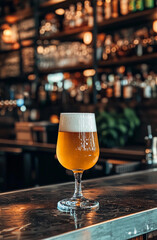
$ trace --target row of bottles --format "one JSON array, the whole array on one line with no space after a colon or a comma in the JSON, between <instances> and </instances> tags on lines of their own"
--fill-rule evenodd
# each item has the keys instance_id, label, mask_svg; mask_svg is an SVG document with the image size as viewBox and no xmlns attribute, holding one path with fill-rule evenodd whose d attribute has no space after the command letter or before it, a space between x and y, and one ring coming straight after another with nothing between
<instances>
[{"instance_id":1,"label":"row of bottles","mask_svg":"<svg viewBox=\"0 0 157 240\"><path fill-rule=\"evenodd\" d=\"M105 19L116 18L120 16L126 15L137 11L142 11L146 9L150 9L155 7L157 3L157 1L155 0L103 0L97 0L97 22L99 23L103 21Z\"/></svg>"},{"instance_id":2,"label":"row of bottles","mask_svg":"<svg viewBox=\"0 0 157 240\"><path fill-rule=\"evenodd\" d=\"M71 104L80 103L88 104L92 103L93 91L93 86L92 81L93 83L92 77L86 77L82 74L79 72L75 72L77 73L65 73L62 77L62 81L61 79L61 75L59 74L54 74L48 75L48 82L42 81L38 89L38 101L41 105L45 105L54 104L54 105L59 104L67 105ZM57 80L58 77L58 82Z\"/></svg>"},{"instance_id":3,"label":"row of bottles","mask_svg":"<svg viewBox=\"0 0 157 240\"><path fill-rule=\"evenodd\" d=\"M0 14L1 18L3 16L14 14L17 12L19 12L26 9L30 9L33 5L33 1L31 0L23 1L17 0L13 0L15 1L1 1L0 6Z\"/></svg>"},{"instance_id":4,"label":"row of bottles","mask_svg":"<svg viewBox=\"0 0 157 240\"><path fill-rule=\"evenodd\" d=\"M87 26L92 27L94 23L93 10L93 8L90 1L89 0L85 0L84 3L78 2L74 5L75 4L71 4L68 9L63 10L63 17L60 16L60 12L59 15L53 13L48 13L45 17L41 22L41 24L39 32L41 36L50 36L62 30L63 28L64 30L71 29L76 27ZM126 15L133 12L140 11L153 8L157 5L157 0L101 0L97 0L97 22L100 23L107 19L114 18L116 18L122 15Z\"/></svg>"},{"instance_id":5,"label":"row of bottles","mask_svg":"<svg viewBox=\"0 0 157 240\"><path fill-rule=\"evenodd\" d=\"M42 36L47 37L52 35L60 31L60 24L59 20L55 14L51 13L50 13L48 14L47 14L43 20L42 19L39 31L41 37Z\"/></svg>"},{"instance_id":6,"label":"row of bottles","mask_svg":"<svg viewBox=\"0 0 157 240\"><path fill-rule=\"evenodd\" d=\"M124 29L118 32L116 32L112 35L108 35L102 34L98 36L97 47L97 59L100 60L106 60L128 56L142 56L142 55L151 53L156 52L157 48L157 33L153 31L152 26L147 26L149 27L144 27L136 29L136 30L132 28L128 29Z\"/></svg>"},{"instance_id":7,"label":"row of bottles","mask_svg":"<svg viewBox=\"0 0 157 240\"><path fill-rule=\"evenodd\" d=\"M81 2L77 2L76 5L72 4L69 7L69 9L66 9L64 15L63 23L64 29L65 29L73 28L87 25L86 26L92 27L94 22L93 15L93 9L89 0L85 0L83 5Z\"/></svg>"},{"instance_id":8,"label":"row of bottles","mask_svg":"<svg viewBox=\"0 0 157 240\"><path fill-rule=\"evenodd\" d=\"M16 77L20 75L20 58L19 51L15 51L17 52L11 52L7 54L7 58L5 53L3 54L1 54L0 61L0 78L3 78Z\"/></svg>"},{"instance_id":9,"label":"row of bottles","mask_svg":"<svg viewBox=\"0 0 157 240\"><path fill-rule=\"evenodd\" d=\"M124 73L108 74L109 75L103 74L102 73L101 78L100 87L98 93L98 100L101 102L106 102L106 98L110 99L129 100L133 100L133 99L139 103L142 99L146 99L157 98L157 75L156 73L152 71L148 72L147 71L141 72L134 74L129 70Z\"/></svg>"},{"instance_id":10,"label":"row of bottles","mask_svg":"<svg viewBox=\"0 0 157 240\"><path fill-rule=\"evenodd\" d=\"M126 69L122 66L114 73L102 73L99 78L100 79L95 82L95 86L97 91L97 98L98 102L106 103L110 99L121 101L133 101L139 102L145 99L157 99L157 72L148 69L148 65L143 64L141 69L132 72L132 69ZM43 81L39 88L38 93L38 101L42 104L48 104L49 101L52 104L68 104L77 103L88 104L92 103L93 99L93 81L92 76L86 77L83 74L77 73L72 74L66 73L61 81L54 81L53 79L58 76L52 76L52 81L51 82L48 76L48 82Z\"/></svg>"},{"instance_id":11,"label":"row of bottles","mask_svg":"<svg viewBox=\"0 0 157 240\"><path fill-rule=\"evenodd\" d=\"M77 2L76 5L72 4L70 5L68 9L63 10L63 17L62 15L61 17L59 12L57 16L57 14L51 13L46 14L44 19L42 20L41 21L41 25L39 30L40 36L50 36L56 33L57 33L63 29L65 30L70 29L77 27L86 26L92 27L94 23L93 12L93 6L92 8L91 3L89 0L85 0L83 5L81 2Z\"/></svg>"}]
</instances>

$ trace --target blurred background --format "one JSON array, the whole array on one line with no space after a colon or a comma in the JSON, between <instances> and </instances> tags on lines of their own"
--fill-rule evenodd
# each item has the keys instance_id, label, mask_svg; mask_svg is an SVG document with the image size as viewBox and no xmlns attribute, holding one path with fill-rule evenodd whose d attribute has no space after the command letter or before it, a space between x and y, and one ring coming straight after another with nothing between
<instances>
[{"instance_id":1,"label":"blurred background","mask_svg":"<svg viewBox=\"0 0 157 240\"><path fill-rule=\"evenodd\" d=\"M72 173L60 166L57 160L55 150L60 112L95 112L100 146L101 150L99 163L84 175L84 179L137 170L141 168L141 163L146 157L146 148L151 148L151 142L152 136L156 136L157 124L157 13L157 0L37 0L0 0L0 6L0 191L5 191L47 184L69 181L73 179Z\"/></svg>"}]
</instances>

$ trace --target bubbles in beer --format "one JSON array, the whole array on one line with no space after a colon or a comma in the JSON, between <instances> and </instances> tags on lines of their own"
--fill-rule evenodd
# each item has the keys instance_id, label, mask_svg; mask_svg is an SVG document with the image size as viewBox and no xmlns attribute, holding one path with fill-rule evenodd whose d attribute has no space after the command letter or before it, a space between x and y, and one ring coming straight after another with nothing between
<instances>
[{"instance_id":1,"label":"bubbles in beer","mask_svg":"<svg viewBox=\"0 0 157 240\"><path fill-rule=\"evenodd\" d=\"M60 163L66 168L72 170L80 169L85 170L90 168L94 166L98 160L99 152L99 147L96 129L95 115L91 113L62 113L60 119L60 124L58 136L57 147L57 156Z\"/></svg>"}]
</instances>

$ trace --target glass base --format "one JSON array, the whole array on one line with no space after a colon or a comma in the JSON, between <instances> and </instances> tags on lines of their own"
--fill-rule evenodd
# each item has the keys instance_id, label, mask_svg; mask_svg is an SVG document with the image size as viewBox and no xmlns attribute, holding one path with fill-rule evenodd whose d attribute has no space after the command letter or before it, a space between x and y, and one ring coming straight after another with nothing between
<instances>
[{"instance_id":1,"label":"glass base","mask_svg":"<svg viewBox=\"0 0 157 240\"><path fill-rule=\"evenodd\" d=\"M77 198L70 198L68 199L64 199L58 202L57 206L58 210L66 212L73 210L86 210L84 209L91 210L97 210L99 207L99 202L95 201L96 200L91 200L84 198L79 199Z\"/></svg>"}]
</instances>

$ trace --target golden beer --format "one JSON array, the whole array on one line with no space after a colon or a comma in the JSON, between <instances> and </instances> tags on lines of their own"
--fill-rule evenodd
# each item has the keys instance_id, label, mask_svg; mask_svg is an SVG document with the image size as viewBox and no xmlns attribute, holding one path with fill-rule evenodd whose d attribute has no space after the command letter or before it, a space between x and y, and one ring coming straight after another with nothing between
<instances>
[{"instance_id":1,"label":"golden beer","mask_svg":"<svg viewBox=\"0 0 157 240\"><path fill-rule=\"evenodd\" d=\"M68 198L61 200L57 203L57 208L61 211L67 211L85 209L97 209L100 203L94 200L87 199L83 196L81 188L81 180L83 171L88 169L94 166L98 160L99 154L99 147L97 133L95 117L94 113L61 113L60 117L58 137L57 143L56 154L57 152L57 157L61 165L67 169L72 170L74 174L75 180L75 190L72 198Z\"/></svg>"},{"instance_id":2,"label":"golden beer","mask_svg":"<svg viewBox=\"0 0 157 240\"><path fill-rule=\"evenodd\" d=\"M98 160L99 154L99 146L98 141L97 132L64 132L60 131L58 134L57 149L57 156L59 161L62 166L70 170L86 170L94 166Z\"/></svg>"}]
</instances>

